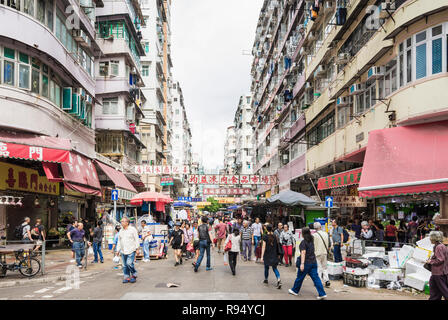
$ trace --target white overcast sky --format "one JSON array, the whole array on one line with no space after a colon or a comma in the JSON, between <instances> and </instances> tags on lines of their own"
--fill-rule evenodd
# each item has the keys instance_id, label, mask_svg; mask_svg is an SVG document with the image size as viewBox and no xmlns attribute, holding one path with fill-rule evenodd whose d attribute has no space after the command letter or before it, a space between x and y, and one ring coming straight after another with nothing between
<instances>
[{"instance_id":1,"label":"white overcast sky","mask_svg":"<svg viewBox=\"0 0 448 320\"><path fill-rule=\"evenodd\" d=\"M179 81L183 92L187 116L192 129L193 141L193 151L198 153L202 160L203 165L209 170L223 165L225 133L228 126L232 125L234 116L240 96L250 93L250 71L252 60L251 52L254 40L256 27L263 0L172 0L171 18L173 73L175 80Z\"/></svg>"}]
</instances>

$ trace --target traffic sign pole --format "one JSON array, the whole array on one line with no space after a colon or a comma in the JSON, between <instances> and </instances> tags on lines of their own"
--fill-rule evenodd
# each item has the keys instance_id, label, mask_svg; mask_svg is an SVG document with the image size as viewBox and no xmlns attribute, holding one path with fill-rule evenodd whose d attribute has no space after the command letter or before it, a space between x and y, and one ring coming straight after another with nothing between
<instances>
[{"instance_id":1,"label":"traffic sign pole","mask_svg":"<svg viewBox=\"0 0 448 320\"><path fill-rule=\"evenodd\" d=\"M116 216L117 211L116 208L117 210L117 206L116 202L117 202L115 199L114 204L114 219L116 219L117 215Z\"/></svg>"}]
</instances>

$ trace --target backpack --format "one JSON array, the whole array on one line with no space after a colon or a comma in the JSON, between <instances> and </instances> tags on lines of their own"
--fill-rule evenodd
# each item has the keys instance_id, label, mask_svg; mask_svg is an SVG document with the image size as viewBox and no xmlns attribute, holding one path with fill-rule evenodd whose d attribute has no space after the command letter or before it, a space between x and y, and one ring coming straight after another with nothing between
<instances>
[{"instance_id":1,"label":"backpack","mask_svg":"<svg viewBox=\"0 0 448 320\"><path fill-rule=\"evenodd\" d=\"M344 227L343 230L344 243L347 243L349 241L349 237L350 237L348 232Z\"/></svg>"},{"instance_id":2,"label":"backpack","mask_svg":"<svg viewBox=\"0 0 448 320\"><path fill-rule=\"evenodd\" d=\"M16 239L21 240L23 239L23 233L24 225L21 224L15 228L14 231L14 235Z\"/></svg>"}]
</instances>

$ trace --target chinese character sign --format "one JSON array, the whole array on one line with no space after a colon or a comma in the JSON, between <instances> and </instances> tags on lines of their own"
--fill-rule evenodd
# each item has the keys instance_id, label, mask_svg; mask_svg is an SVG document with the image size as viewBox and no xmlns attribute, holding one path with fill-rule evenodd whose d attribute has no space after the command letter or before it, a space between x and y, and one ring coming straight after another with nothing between
<instances>
[{"instance_id":1,"label":"chinese character sign","mask_svg":"<svg viewBox=\"0 0 448 320\"><path fill-rule=\"evenodd\" d=\"M261 176L253 175L255 176L243 175L189 175L189 184L194 184L217 185L236 185L240 184L245 185L253 184L264 185L274 185L278 184L278 180L276 176Z\"/></svg>"},{"instance_id":2,"label":"chinese character sign","mask_svg":"<svg viewBox=\"0 0 448 320\"><path fill-rule=\"evenodd\" d=\"M203 194L206 195L250 195L251 193L251 189L249 188L204 188L203 190Z\"/></svg>"},{"instance_id":3,"label":"chinese character sign","mask_svg":"<svg viewBox=\"0 0 448 320\"><path fill-rule=\"evenodd\" d=\"M323 190L331 188L341 187L355 184L359 184L361 176L362 168L358 168L356 169L344 172L330 176L318 179L318 190Z\"/></svg>"},{"instance_id":4,"label":"chinese character sign","mask_svg":"<svg viewBox=\"0 0 448 320\"><path fill-rule=\"evenodd\" d=\"M138 165L134 167L134 173L139 174L165 175L179 175L177 174L187 175L191 172L189 166L158 166L142 165ZM0 151L1 153L1 148Z\"/></svg>"}]
</instances>

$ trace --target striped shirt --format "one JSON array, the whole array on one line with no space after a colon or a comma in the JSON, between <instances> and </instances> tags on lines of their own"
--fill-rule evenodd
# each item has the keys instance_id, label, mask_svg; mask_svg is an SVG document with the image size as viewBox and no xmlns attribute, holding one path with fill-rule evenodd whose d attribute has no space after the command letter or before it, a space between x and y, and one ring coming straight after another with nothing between
<instances>
[{"instance_id":1,"label":"striped shirt","mask_svg":"<svg viewBox=\"0 0 448 320\"><path fill-rule=\"evenodd\" d=\"M253 229L250 227L244 228L246 227L242 227L240 230L242 236L242 240L251 240L252 238L253 233Z\"/></svg>"}]
</instances>

